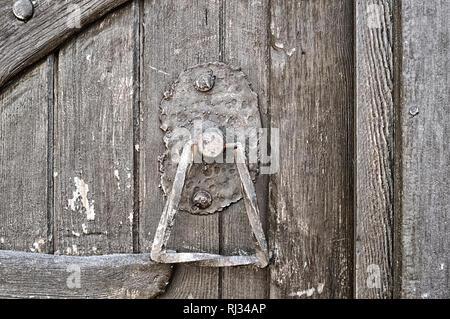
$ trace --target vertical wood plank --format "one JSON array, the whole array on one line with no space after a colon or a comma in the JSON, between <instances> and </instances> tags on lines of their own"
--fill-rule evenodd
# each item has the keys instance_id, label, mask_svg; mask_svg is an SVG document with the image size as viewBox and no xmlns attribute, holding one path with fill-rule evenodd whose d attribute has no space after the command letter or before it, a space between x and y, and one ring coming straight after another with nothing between
<instances>
[{"instance_id":1,"label":"vertical wood plank","mask_svg":"<svg viewBox=\"0 0 450 319\"><path fill-rule=\"evenodd\" d=\"M393 7L392 0L365 1L357 0L355 10L356 17L355 26L356 33L355 44L356 63L355 72L356 81L355 132L356 137L355 154L356 161L355 174L355 225L355 298L391 298L393 289L393 153L394 114L393 109Z\"/></svg>"},{"instance_id":2,"label":"vertical wood plank","mask_svg":"<svg viewBox=\"0 0 450 319\"><path fill-rule=\"evenodd\" d=\"M165 199L159 185L160 181L158 155L163 152L162 132L159 127L159 105L165 90L178 75L188 67L200 63L219 60L219 22L220 0L200 0L195 2L170 0L166 1L144 1L141 100L141 141L137 147L140 151L140 246L142 252L149 252L162 211ZM175 220L175 225L171 235L173 248L185 252L190 246L209 252L219 253L219 225L218 214L210 216L196 216L180 213ZM215 268L204 268L177 264L170 285L162 298L219 298L219 270Z\"/></svg>"},{"instance_id":3,"label":"vertical wood plank","mask_svg":"<svg viewBox=\"0 0 450 319\"><path fill-rule=\"evenodd\" d=\"M85 255L132 252L133 198L133 12L130 4L100 20L61 49L58 59L56 84L54 180L55 184L55 253L74 255Z\"/></svg>"},{"instance_id":4,"label":"vertical wood plank","mask_svg":"<svg viewBox=\"0 0 450 319\"><path fill-rule=\"evenodd\" d=\"M268 1L252 1L241 0L237 1L224 1L223 20L223 46L224 52L223 57L225 62L242 68L243 72L247 75L254 91L258 94L259 106L261 111L263 127L267 127L268 87L268 48ZM227 267L222 270L222 298L268 298L267 277L268 273L267 269L258 269L254 267ZM251 235L251 230L245 210L245 206L242 200L228 208L221 214L222 236L221 254L228 255L235 254L239 251L254 251L254 245ZM268 175L260 175L256 185L259 207L264 223L266 216L266 208Z\"/></svg>"},{"instance_id":5,"label":"vertical wood plank","mask_svg":"<svg viewBox=\"0 0 450 319\"><path fill-rule=\"evenodd\" d=\"M402 68L402 92L400 115L402 135L401 140L402 157L400 166L402 187L399 191L401 203L400 211L401 215L401 289L399 297L408 298L450 298L449 264L450 240L449 232L450 190L450 155L449 151L450 121L449 113L450 85L448 77L449 64L450 2L443 0L418 2L420 1L403 0L401 11L403 45Z\"/></svg>"},{"instance_id":6,"label":"vertical wood plank","mask_svg":"<svg viewBox=\"0 0 450 319\"><path fill-rule=\"evenodd\" d=\"M16 250L47 253L50 249L47 236L47 125L48 121L47 88L47 62L40 62L0 91L0 234L0 250Z\"/></svg>"},{"instance_id":7,"label":"vertical wood plank","mask_svg":"<svg viewBox=\"0 0 450 319\"><path fill-rule=\"evenodd\" d=\"M270 239L275 259L271 268L271 297L282 298L348 298L352 296L353 240L353 174L352 170L353 140L353 1L330 1L324 0L291 2L276 0L271 2L271 83L270 88L271 126L280 129L280 172L272 176L270 184L270 213L272 220Z\"/></svg>"}]
</instances>

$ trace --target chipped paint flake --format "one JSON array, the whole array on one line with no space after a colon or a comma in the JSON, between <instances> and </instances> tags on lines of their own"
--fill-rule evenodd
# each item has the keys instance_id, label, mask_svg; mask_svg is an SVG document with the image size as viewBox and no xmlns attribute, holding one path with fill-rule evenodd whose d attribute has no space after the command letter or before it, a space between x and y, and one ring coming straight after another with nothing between
<instances>
[{"instance_id":1,"label":"chipped paint flake","mask_svg":"<svg viewBox=\"0 0 450 319\"><path fill-rule=\"evenodd\" d=\"M130 224L133 224L133 219L134 221L133 216L133 212L131 212L128 217Z\"/></svg>"},{"instance_id":2,"label":"chipped paint flake","mask_svg":"<svg viewBox=\"0 0 450 319\"><path fill-rule=\"evenodd\" d=\"M72 198L68 200L68 205L72 211L77 211L76 202L80 200L83 208L85 209L87 220L95 220L94 201L89 202L88 198L89 186L81 179L77 177L74 177L75 190Z\"/></svg>"},{"instance_id":3,"label":"chipped paint flake","mask_svg":"<svg viewBox=\"0 0 450 319\"><path fill-rule=\"evenodd\" d=\"M320 294L322 293L325 285L325 283L319 283L317 289L317 293Z\"/></svg>"},{"instance_id":4,"label":"chipped paint flake","mask_svg":"<svg viewBox=\"0 0 450 319\"><path fill-rule=\"evenodd\" d=\"M296 48L294 47L286 51L286 53L289 57L293 55L296 51Z\"/></svg>"},{"instance_id":5,"label":"chipped paint flake","mask_svg":"<svg viewBox=\"0 0 450 319\"><path fill-rule=\"evenodd\" d=\"M313 287L308 289L290 293L289 294L290 297L301 297L303 296L310 297L317 291L317 293L320 294L322 293L325 285L325 283L319 283L317 287L317 289Z\"/></svg>"},{"instance_id":6,"label":"chipped paint flake","mask_svg":"<svg viewBox=\"0 0 450 319\"><path fill-rule=\"evenodd\" d=\"M72 231L72 235L76 237L80 237L80 233L78 232Z\"/></svg>"},{"instance_id":7,"label":"chipped paint flake","mask_svg":"<svg viewBox=\"0 0 450 319\"><path fill-rule=\"evenodd\" d=\"M82 230L83 234L87 234L88 232L87 225L83 223L81 226L82 226Z\"/></svg>"},{"instance_id":8,"label":"chipped paint flake","mask_svg":"<svg viewBox=\"0 0 450 319\"><path fill-rule=\"evenodd\" d=\"M42 252L42 248L41 246L45 244L45 240L43 239L41 239L33 243L33 247L31 248L30 249L31 252L36 252L40 253Z\"/></svg>"},{"instance_id":9,"label":"chipped paint flake","mask_svg":"<svg viewBox=\"0 0 450 319\"><path fill-rule=\"evenodd\" d=\"M140 145L138 144L135 145L135 149L138 153L140 149Z\"/></svg>"},{"instance_id":10,"label":"chipped paint flake","mask_svg":"<svg viewBox=\"0 0 450 319\"><path fill-rule=\"evenodd\" d=\"M170 76L170 74L162 70L155 68L157 67L149 66L149 68L159 73Z\"/></svg>"},{"instance_id":11,"label":"chipped paint flake","mask_svg":"<svg viewBox=\"0 0 450 319\"><path fill-rule=\"evenodd\" d=\"M291 293L288 295L291 297L301 297L305 295L308 297L312 296L315 291L315 288L311 288L309 289L300 291Z\"/></svg>"},{"instance_id":12,"label":"chipped paint flake","mask_svg":"<svg viewBox=\"0 0 450 319\"><path fill-rule=\"evenodd\" d=\"M120 181L120 178L118 169L115 169L114 171L114 175L117 180Z\"/></svg>"},{"instance_id":13,"label":"chipped paint flake","mask_svg":"<svg viewBox=\"0 0 450 319\"><path fill-rule=\"evenodd\" d=\"M0 239L0 243L3 244L5 243L5 241L4 237L1 237Z\"/></svg>"}]
</instances>

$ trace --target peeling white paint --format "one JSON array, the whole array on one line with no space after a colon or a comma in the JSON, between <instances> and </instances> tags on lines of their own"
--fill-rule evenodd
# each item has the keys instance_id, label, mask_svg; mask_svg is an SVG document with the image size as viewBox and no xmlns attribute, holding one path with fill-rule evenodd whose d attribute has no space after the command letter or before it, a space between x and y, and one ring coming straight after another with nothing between
<instances>
[{"instance_id":1,"label":"peeling white paint","mask_svg":"<svg viewBox=\"0 0 450 319\"><path fill-rule=\"evenodd\" d=\"M444 270L445 266L444 262L443 264L442 262L440 265L440 270Z\"/></svg>"},{"instance_id":2,"label":"peeling white paint","mask_svg":"<svg viewBox=\"0 0 450 319\"><path fill-rule=\"evenodd\" d=\"M72 199L68 199L68 205L72 211L77 211L75 203L80 199L81 203L85 210L86 214L87 220L95 220L94 201L89 202L88 198L89 186L81 179L77 177L74 177L75 189Z\"/></svg>"},{"instance_id":3,"label":"peeling white paint","mask_svg":"<svg viewBox=\"0 0 450 319\"><path fill-rule=\"evenodd\" d=\"M120 181L120 178L118 169L115 169L114 171L114 175L117 180Z\"/></svg>"},{"instance_id":4,"label":"peeling white paint","mask_svg":"<svg viewBox=\"0 0 450 319\"><path fill-rule=\"evenodd\" d=\"M58 172L54 172L53 176L56 177L58 176Z\"/></svg>"},{"instance_id":5,"label":"peeling white paint","mask_svg":"<svg viewBox=\"0 0 450 319\"><path fill-rule=\"evenodd\" d=\"M45 240L44 239L40 239L40 240L33 243L33 247L31 248L30 249L31 252L40 252L38 253L42 252L41 247L41 246L45 244Z\"/></svg>"},{"instance_id":6,"label":"peeling white paint","mask_svg":"<svg viewBox=\"0 0 450 319\"><path fill-rule=\"evenodd\" d=\"M5 243L5 241L4 237L1 237L0 239L0 243L3 244Z\"/></svg>"},{"instance_id":7,"label":"peeling white paint","mask_svg":"<svg viewBox=\"0 0 450 319\"><path fill-rule=\"evenodd\" d=\"M80 233L78 232L72 231L72 235L74 235L76 237L80 237Z\"/></svg>"},{"instance_id":8,"label":"peeling white paint","mask_svg":"<svg viewBox=\"0 0 450 319\"><path fill-rule=\"evenodd\" d=\"M296 51L296 48L294 47L286 51L286 53L289 57L293 55Z\"/></svg>"},{"instance_id":9,"label":"peeling white paint","mask_svg":"<svg viewBox=\"0 0 450 319\"><path fill-rule=\"evenodd\" d=\"M78 250L77 245L72 245L72 250L73 254L78 254Z\"/></svg>"},{"instance_id":10,"label":"peeling white paint","mask_svg":"<svg viewBox=\"0 0 450 319\"><path fill-rule=\"evenodd\" d=\"M133 219L134 221L133 216L133 212L131 212L128 217L130 224L133 224Z\"/></svg>"},{"instance_id":11,"label":"peeling white paint","mask_svg":"<svg viewBox=\"0 0 450 319\"><path fill-rule=\"evenodd\" d=\"M157 67L149 66L149 68L159 73L163 73L162 74L170 76L170 74L162 70L155 68Z\"/></svg>"},{"instance_id":12,"label":"peeling white paint","mask_svg":"<svg viewBox=\"0 0 450 319\"><path fill-rule=\"evenodd\" d=\"M308 289L290 293L289 294L290 297L301 297L303 296L310 297L316 292L320 295L323 291L325 284L326 283L319 283L317 287L317 291L314 287Z\"/></svg>"},{"instance_id":13,"label":"peeling white paint","mask_svg":"<svg viewBox=\"0 0 450 319\"><path fill-rule=\"evenodd\" d=\"M319 283L317 289L317 293L320 294L322 293L325 285L325 283Z\"/></svg>"},{"instance_id":14,"label":"peeling white paint","mask_svg":"<svg viewBox=\"0 0 450 319\"><path fill-rule=\"evenodd\" d=\"M92 246L92 250L95 254L97 251L97 247L94 246L93 248Z\"/></svg>"},{"instance_id":15,"label":"peeling white paint","mask_svg":"<svg viewBox=\"0 0 450 319\"><path fill-rule=\"evenodd\" d=\"M83 223L81 226L82 226L82 232L85 234L89 233L88 232L88 230L86 224Z\"/></svg>"},{"instance_id":16,"label":"peeling white paint","mask_svg":"<svg viewBox=\"0 0 450 319\"><path fill-rule=\"evenodd\" d=\"M300 291L291 293L288 295L291 297L303 297L301 296L306 295L308 297L312 296L315 291L315 288L311 288L309 289Z\"/></svg>"},{"instance_id":17,"label":"peeling white paint","mask_svg":"<svg viewBox=\"0 0 450 319\"><path fill-rule=\"evenodd\" d=\"M138 144L135 145L135 149L138 153L140 149L140 145Z\"/></svg>"}]
</instances>

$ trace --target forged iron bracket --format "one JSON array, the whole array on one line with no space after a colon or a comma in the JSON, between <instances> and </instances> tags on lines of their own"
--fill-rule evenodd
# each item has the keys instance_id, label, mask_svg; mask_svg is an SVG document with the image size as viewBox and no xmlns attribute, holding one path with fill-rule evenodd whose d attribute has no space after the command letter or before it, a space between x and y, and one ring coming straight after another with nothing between
<instances>
[{"instance_id":1,"label":"forged iron bracket","mask_svg":"<svg viewBox=\"0 0 450 319\"><path fill-rule=\"evenodd\" d=\"M201 266L220 267L245 265L249 265L253 264L261 268L267 267L269 261L267 244L260 219L255 189L246 164L245 151L242 145L238 143L225 144L225 148L229 148L234 149L234 157L241 183L242 193L244 198L246 211L251 228L255 246L255 255L245 255L225 256L216 254L204 253L179 253L165 249L170 235L170 231L174 223L186 178L186 174L189 170L193 162L193 149L196 144L192 140L184 146L176 173L171 193L169 195L158 226L153 243L151 254L151 260L162 263L194 263Z\"/></svg>"}]
</instances>

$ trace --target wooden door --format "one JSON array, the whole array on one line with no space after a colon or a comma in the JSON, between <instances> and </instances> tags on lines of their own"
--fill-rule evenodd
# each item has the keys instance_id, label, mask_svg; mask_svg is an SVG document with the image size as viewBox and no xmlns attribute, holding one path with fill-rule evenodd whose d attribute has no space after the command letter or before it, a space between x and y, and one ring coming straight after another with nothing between
<instances>
[{"instance_id":1,"label":"wooden door","mask_svg":"<svg viewBox=\"0 0 450 319\"><path fill-rule=\"evenodd\" d=\"M44 0L33 1L33 14L18 20L18 13L27 14L27 1L0 0L0 297L119 298L449 298L449 242L448 229L450 156L449 151L448 83L449 3L444 0L422 2L413 0L232 0L177 1L173 0L73 0L55 3ZM269 243L270 267L203 267L192 264L159 264L150 261L149 254L166 199L160 188L159 156L164 150L159 105L167 88L185 69L198 64L216 61L242 68L257 95L262 124L269 131L275 168L255 180L261 220ZM175 226L171 246L178 251L203 251L230 255L253 250L253 242L242 199L219 213L207 216L179 215Z\"/></svg>"}]
</instances>

